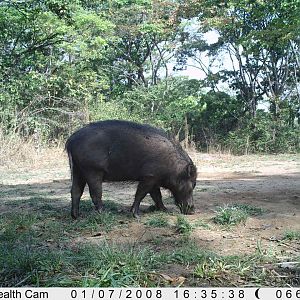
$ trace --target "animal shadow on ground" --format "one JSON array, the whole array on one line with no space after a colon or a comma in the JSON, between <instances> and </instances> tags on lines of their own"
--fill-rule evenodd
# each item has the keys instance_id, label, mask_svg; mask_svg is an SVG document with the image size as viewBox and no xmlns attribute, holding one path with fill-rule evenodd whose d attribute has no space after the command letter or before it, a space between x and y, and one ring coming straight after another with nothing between
<instances>
[{"instance_id":1,"label":"animal shadow on ground","mask_svg":"<svg viewBox=\"0 0 300 300\"><path fill-rule=\"evenodd\" d=\"M194 191L194 198L196 213L206 213L213 210L219 205L231 203L246 203L266 209L268 211L283 215L290 214L298 214L300 209L300 173L294 173L286 175L259 176L256 174L244 173L242 174L234 174L228 177L222 178L206 178L202 180L198 180L197 185ZM54 210L62 209L68 211L70 207L70 179L47 182L11 185L0 185L0 193L2 201L0 205L0 212L10 211L15 209L30 210L40 210L52 208ZM113 213L128 213L133 201L137 183L129 182L105 182L103 185L103 197L104 209ZM85 215L89 210L93 210L87 185L80 204L81 214ZM168 209L175 212L177 211L173 200L169 191L163 191L163 200ZM153 205L153 202L148 195L143 201L141 205L141 213L149 212L149 206Z\"/></svg>"}]
</instances>

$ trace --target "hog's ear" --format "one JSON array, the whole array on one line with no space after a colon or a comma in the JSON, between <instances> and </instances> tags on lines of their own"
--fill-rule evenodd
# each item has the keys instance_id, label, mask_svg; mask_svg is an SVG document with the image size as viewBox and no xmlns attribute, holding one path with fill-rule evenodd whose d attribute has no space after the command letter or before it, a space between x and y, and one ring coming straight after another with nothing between
<instances>
[{"instance_id":1,"label":"hog's ear","mask_svg":"<svg viewBox=\"0 0 300 300\"><path fill-rule=\"evenodd\" d=\"M186 173L188 178L196 177L197 170L195 166L196 165L190 164L188 165L187 166Z\"/></svg>"}]
</instances>

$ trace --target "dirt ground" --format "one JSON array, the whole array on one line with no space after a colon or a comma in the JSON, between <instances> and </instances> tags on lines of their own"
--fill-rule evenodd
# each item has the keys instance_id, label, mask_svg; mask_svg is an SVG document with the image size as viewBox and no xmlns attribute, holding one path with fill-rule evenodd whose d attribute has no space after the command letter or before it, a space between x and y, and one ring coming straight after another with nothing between
<instances>
[{"instance_id":1,"label":"dirt ground","mask_svg":"<svg viewBox=\"0 0 300 300\"><path fill-rule=\"evenodd\" d=\"M211 228L197 228L192 232L192 237L201 248L213 251L222 255L235 255L253 253L258 246L265 251L274 252L278 255L300 255L300 243L294 241L293 245L286 243L278 243L287 230L300 231L300 162L299 157L269 156L256 156L238 157L219 155L211 155L190 153L198 167L198 179L194 194L194 198L196 210L195 214L186 218L192 223L201 220ZM234 203L251 205L263 209L264 213L262 215L248 218L245 223L228 229L214 224L211 219L215 214L216 209L220 206ZM118 241L131 240L133 235L135 240L149 242L159 236L163 236L166 244L168 239L174 239L166 229L147 229L142 223L132 223L129 228L123 228L111 233L110 238ZM108 194L114 194L120 200L133 198L135 186L123 184L106 184L106 190ZM167 208L171 211L177 211L172 202L168 201ZM145 203L141 208L145 210L143 217L147 214ZM167 190L163 196L169 197ZM147 198L148 206L152 200Z\"/></svg>"},{"instance_id":2,"label":"dirt ground","mask_svg":"<svg viewBox=\"0 0 300 300\"><path fill-rule=\"evenodd\" d=\"M299 255L300 251L299 241L277 243L287 230L300 231L300 155L259 156L246 156L236 157L228 155L217 155L203 154L192 152L191 156L198 168L198 179L194 194L196 213L187 217L190 222L200 220L209 225L209 228L198 227L192 233L192 239L202 248L224 255L251 253L259 246L266 251L272 251L281 257ZM49 157L29 164L15 165L0 168L0 193L2 200L0 204L0 213L12 208L5 205L9 200L24 200L35 196L50 199L59 207L69 207L70 177L66 155L62 151L55 155L55 159ZM168 240L177 238L175 232L167 228L152 228L144 224L149 216L148 209L152 202L148 196L142 203L141 208L142 216L139 221L127 222L104 235L98 236L79 236L75 242L87 242L98 243L104 239L118 243L135 242L141 242L150 243L158 237L162 237L165 242L156 247L168 247ZM264 209L263 214L253 217L249 217L244 224L234 226L228 229L214 223L212 219L218 206L234 203L247 204ZM123 212L128 212L129 208L132 203L136 187L135 183L122 182L120 183L105 183L103 187L104 192L103 201L108 199L122 205ZM178 212L171 199L168 191L163 191L164 202L170 212ZM82 200L90 201L87 188ZM170 214L169 219L175 222L176 217ZM22 206L13 209L23 209L27 205Z\"/></svg>"}]
</instances>

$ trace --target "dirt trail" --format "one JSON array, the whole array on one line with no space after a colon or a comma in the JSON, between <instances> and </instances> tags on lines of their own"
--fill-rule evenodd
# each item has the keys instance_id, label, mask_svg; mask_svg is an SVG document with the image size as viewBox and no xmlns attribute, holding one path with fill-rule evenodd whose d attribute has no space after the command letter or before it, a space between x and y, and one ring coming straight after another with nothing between
<instances>
[{"instance_id":1,"label":"dirt trail","mask_svg":"<svg viewBox=\"0 0 300 300\"><path fill-rule=\"evenodd\" d=\"M236 157L228 155L214 155L190 153L198 168L198 180L194 195L196 214L186 217L192 222L199 220L209 224L210 228L198 228L193 231L192 237L200 247L225 255L230 254L252 253L258 246L266 251L274 251L280 254L299 254L300 250L299 242L283 243L278 242L287 230L293 230L300 231L300 155L260 156L250 156ZM59 159L44 161L39 167L38 163L34 168L25 165L9 169L4 167L0 168L0 194L3 201L0 205L0 213L13 208L6 205L7 201L28 200L35 198L53 199L53 203L59 207L69 207L69 201L70 176L66 157L62 154ZM173 229L161 229L145 227L144 222L149 216L147 209L152 202L148 196L142 203L141 208L143 214L140 222L133 221L108 233L104 238L116 242L148 242L160 236L164 239L164 247L168 246L168 240L178 238ZM228 229L213 223L212 219L218 206L231 203L249 204L263 209L264 213L260 216L248 218L245 224L241 224ZM123 205L123 209L127 210L132 203L137 184L123 183L105 183L103 188L104 192L104 206L107 199ZM177 211L168 191L163 191L164 203L170 211ZM86 190L83 199L90 199ZM93 242L99 242L103 237L97 239L93 238ZM170 216L170 221L175 221L175 216ZM81 237L85 240L92 240L88 237Z\"/></svg>"}]
</instances>

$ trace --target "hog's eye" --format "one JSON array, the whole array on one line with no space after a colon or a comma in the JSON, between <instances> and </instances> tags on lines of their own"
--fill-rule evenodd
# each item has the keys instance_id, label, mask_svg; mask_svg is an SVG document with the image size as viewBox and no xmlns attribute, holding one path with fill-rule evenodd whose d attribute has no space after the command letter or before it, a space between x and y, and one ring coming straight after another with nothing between
<instances>
[{"instance_id":1,"label":"hog's eye","mask_svg":"<svg viewBox=\"0 0 300 300\"><path fill-rule=\"evenodd\" d=\"M196 184L196 182L192 182L194 183L192 184L193 186L193 190L195 188Z\"/></svg>"}]
</instances>

